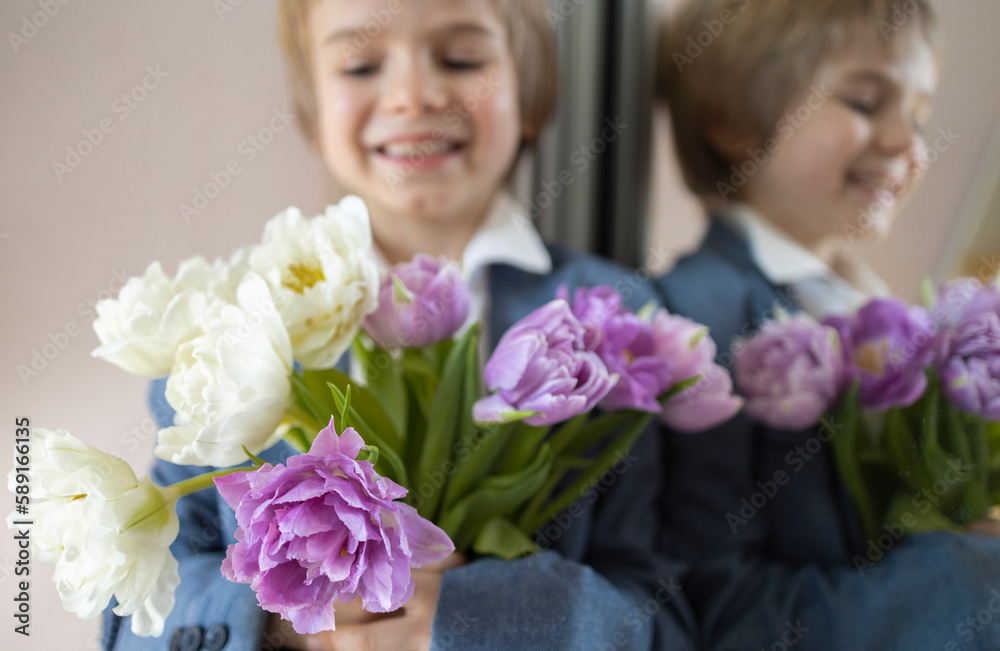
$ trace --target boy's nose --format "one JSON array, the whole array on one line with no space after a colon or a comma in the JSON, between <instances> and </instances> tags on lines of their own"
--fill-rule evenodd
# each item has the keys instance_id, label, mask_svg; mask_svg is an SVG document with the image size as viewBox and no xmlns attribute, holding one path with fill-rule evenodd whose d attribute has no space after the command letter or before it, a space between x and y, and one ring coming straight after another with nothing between
<instances>
[{"instance_id":1,"label":"boy's nose","mask_svg":"<svg viewBox=\"0 0 1000 651\"><path fill-rule=\"evenodd\" d=\"M399 69L388 75L381 99L382 108L385 112L395 114L419 115L443 110L447 104L447 91L443 82L434 72L423 69L423 66L413 66L403 69Z\"/></svg>"},{"instance_id":2,"label":"boy's nose","mask_svg":"<svg viewBox=\"0 0 1000 651\"><path fill-rule=\"evenodd\" d=\"M881 122L877 134L878 144L883 151L890 155L896 155L904 153L912 149L918 142L921 137L919 129L914 125L912 118L903 110L895 110L888 113Z\"/></svg>"}]
</instances>

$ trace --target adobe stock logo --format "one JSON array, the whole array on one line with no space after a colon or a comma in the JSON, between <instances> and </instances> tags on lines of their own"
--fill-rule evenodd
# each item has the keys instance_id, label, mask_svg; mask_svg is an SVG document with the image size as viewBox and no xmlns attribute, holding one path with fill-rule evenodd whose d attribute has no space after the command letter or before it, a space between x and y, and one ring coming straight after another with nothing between
<instances>
[{"instance_id":1,"label":"adobe stock logo","mask_svg":"<svg viewBox=\"0 0 1000 651\"><path fill-rule=\"evenodd\" d=\"M38 6L41 10L34 13L30 16L22 16L21 27L18 32L8 32L7 37L15 55L37 35L60 11L61 7L67 5L72 0L38 0Z\"/></svg>"}]
</instances>

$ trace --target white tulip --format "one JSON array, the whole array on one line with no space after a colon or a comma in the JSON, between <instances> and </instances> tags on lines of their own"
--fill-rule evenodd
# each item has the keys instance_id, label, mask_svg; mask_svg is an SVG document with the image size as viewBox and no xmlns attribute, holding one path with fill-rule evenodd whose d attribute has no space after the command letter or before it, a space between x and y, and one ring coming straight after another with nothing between
<instances>
[{"instance_id":1,"label":"white tulip","mask_svg":"<svg viewBox=\"0 0 1000 651\"><path fill-rule=\"evenodd\" d=\"M380 280L374 254L370 224L366 207L360 198L351 196L328 208L325 214L314 219L305 219L297 208L290 208L267 222L262 244L250 254L249 266L267 281L291 340L294 356L306 369L328 368L333 366L347 349L366 316L377 308Z\"/></svg>"},{"instance_id":2,"label":"white tulip","mask_svg":"<svg viewBox=\"0 0 1000 651\"><path fill-rule=\"evenodd\" d=\"M237 290L238 305L222 305L218 316L206 329L206 333L181 345L177 352L176 362L167 381L166 398L177 413L174 426L160 430L155 454L160 458L179 464L229 466L248 460L242 446L256 454L276 443L281 435L280 426L290 399L293 362L290 340L266 284L256 273L250 272L245 275Z\"/></svg>"},{"instance_id":3,"label":"white tulip","mask_svg":"<svg viewBox=\"0 0 1000 651\"><path fill-rule=\"evenodd\" d=\"M116 298L100 300L95 307L98 316L92 325L102 344L92 352L93 356L102 358L133 374L153 378L166 375L172 367L178 346L203 333L203 321L215 311L213 304L231 301L236 282L232 276L243 271L222 260L209 263L202 258L192 258L181 263L174 279L168 277L158 262L150 263L143 276L130 278Z\"/></svg>"},{"instance_id":4,"label":"white tulip","mask_svg":"<svg viewBox=\"0 0 1000 651\"><path fill-rule=\"evenodd\" d=\"M121 616L132 615L131 630L141 636L161 636L166 618L174 604L174 592L179 582L178 565L168 548L177 536L179 526L175 508L178 492L154 485L148 476L138 480L128 464L118 458L96 450L62 430L32 429L30 434L32 454L30 477L32 492L31 512L34 522L30 539L35 560L55 567L53 577L65 608L83 618L97 617L114 597L119 601L113 612ZM7 519L9 527L17 528L13 522L26 516L13 513ZM15 490L15 470L9 474L9 489Z\"/></svg>"}]
</instances>

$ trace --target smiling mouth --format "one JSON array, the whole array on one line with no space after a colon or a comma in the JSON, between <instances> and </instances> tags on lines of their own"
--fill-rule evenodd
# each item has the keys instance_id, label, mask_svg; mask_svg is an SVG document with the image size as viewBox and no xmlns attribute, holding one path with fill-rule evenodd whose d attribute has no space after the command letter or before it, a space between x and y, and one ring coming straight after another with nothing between
<instances>
[{"instance_id":1,"label":"smiling mouth","mask_svg":"<svg viewBox=\"0 0 1000 651\"><path fill-rule=\"evenodd\" d=\"M464 143L457 141L438 141L430 139L419 141L402 141L389 143L376 147L374 151L383 156L398 159L422 159L443 156L459 151L464 147Z\"/></svg>"},{"instance_id":2,"label":"smiling mouth","mask_svg":"<svg viewBox=\"0 0 1000 651\"><path fill-rule=\"evenodd\" d=\"M898 192L902 190L902 183L887 179L864 175L852 172L848 172L847 177L848 186L849 185L880 202L886 204L894 202L896 200Z\"/></svg>"}]
</instances>

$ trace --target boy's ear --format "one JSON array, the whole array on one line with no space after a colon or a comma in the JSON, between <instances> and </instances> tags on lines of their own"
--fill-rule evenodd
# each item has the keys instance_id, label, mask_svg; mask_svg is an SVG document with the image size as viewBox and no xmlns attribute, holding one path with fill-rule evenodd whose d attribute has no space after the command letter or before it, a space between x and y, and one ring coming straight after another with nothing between
<instances>
[{"instance_id":1,"label":"boy's ear","mask_svg":"<svg viewBox=\"0 0 1000 651\"><path fill-rule=\"evenodd\" d=\"M707 139L714 149L728 161L732 163L737 163L746 159L750 151L758 146L759 136L751 130L746 128L739 128L726 121L718 120L712 120L707 124L706 131Z\"/></svg>"}]
</instances>

